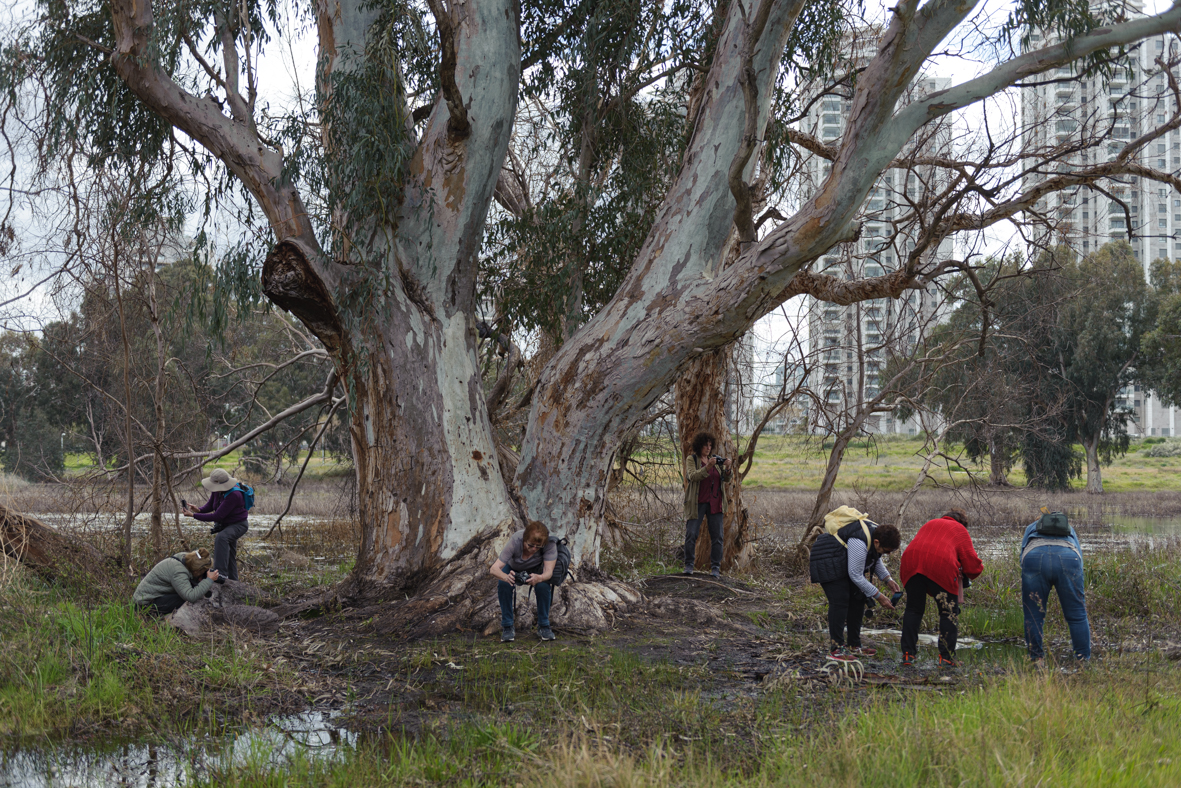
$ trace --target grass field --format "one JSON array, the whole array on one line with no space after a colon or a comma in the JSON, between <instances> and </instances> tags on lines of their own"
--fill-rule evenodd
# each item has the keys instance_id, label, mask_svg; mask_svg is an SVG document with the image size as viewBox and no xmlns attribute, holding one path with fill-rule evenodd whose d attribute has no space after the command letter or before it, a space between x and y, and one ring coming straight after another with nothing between
<instances>
[{"instance_id":1,"label":"grass field","mask_svg":"<svg viewBox=\"0 0 1181 788\"><path fill-rule=\"evenodd\" d=\"M910 490L924 462L927 448L922 438L891 435L853 441L844 455L837 487L893 491ZM746 483L749 489L810 490L820 487L833 441L816 436L765 435L760 438ZM1181 457L1148 457L1145 452L1152 444L1134 440L1128 453L1114 458L1112 464L1101 467L1106 492L1165 491L1180 488ZM962 453L962 447L954 444L940 448L949 457L958 458L959 464L939 458L929 470L928 488L938 485L963 486L973 474L978 482L987 482L987 466L971 463ZM661 450L659 454L641 453L634 458L637 467L644 466L643 477L648 484L680 486L679 466L669 451ZM304 479L332 478L352 473L349 463L315 454L309 462ZM66 461L67 476L76 478L94 469L87 454L67 454ZM241 451L235 451L204 467L205 474L218 467L241 474ZM1009 484L1020 487L1027 483L1019 461L1008 477ZM285 475L292 479L298 472L301 461L285 466ZM1080 489L1085 486L1085 476L1074 481L1073 486ZM247 479L256 480L257 474L245 473Z\"/></svg>"},{"instance_id":2,"label":"grass field","mask_svg":"<svg viewBox=\"0 0 1181 788\"><path fill-rule=\"evenodd\" d=\"M908 490L913 486L924 463L925 445L923 439L888 436L873 440L860 440L852 442L843 459L837 487L895 491ZM745 485L751 489L814 490L821 485L833 440L822 441L818 436L761 436ZM1111 492L1178 490L1181 470L1181 457L1152 458L1143 453L1150 445L1134 441L1129 452L1102 469L1105 490ZM964 456L961 468L944 460L936 462L928 473L933 477L925 486L945 485L960 486L969 482L969 470L980 482L987 483L988 468L971 463ZM1007 479L1013 486L1025 486L1026 479L1019 463ZM962 447L952 445L942 450L951 457L958 457ZM1074 481L1073 486L1080 489L1085 486L1085 477Z\"/></svg>"}]
</instances>

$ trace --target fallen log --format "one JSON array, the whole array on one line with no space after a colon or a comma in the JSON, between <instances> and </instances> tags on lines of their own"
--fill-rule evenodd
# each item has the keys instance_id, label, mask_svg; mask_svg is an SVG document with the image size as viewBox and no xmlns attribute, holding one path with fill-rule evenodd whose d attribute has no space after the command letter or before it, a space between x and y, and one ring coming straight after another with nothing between
<instances>
[{"instance_id":1,"label":"fallen log","mask_svg":"<svg viewBox=\"0 0 1181 788\"><path fill-rule=\"evenodd\" d=\"M108 575L116 561L84 541L55 530L33 517L16 512L0 503L0 545L6 555L20 562L47 582L53 583L64 579L84 577L98 578Z\"/></svg>"}]
</instances>

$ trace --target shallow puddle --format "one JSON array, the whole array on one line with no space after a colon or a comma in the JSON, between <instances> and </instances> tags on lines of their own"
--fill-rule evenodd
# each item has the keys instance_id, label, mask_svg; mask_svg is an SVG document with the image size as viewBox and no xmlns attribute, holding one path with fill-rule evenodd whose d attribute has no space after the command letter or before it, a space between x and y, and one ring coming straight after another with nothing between
<instances>
[{"instance_id":1,"label":"shallow puddle","mask_svg":"<svg viewBox=\"0 0 1181 788\"><path fill-rule=\"evenodd\" d=\"M189 783L194 775L214 769L220 771L231 766L282 766L298 755L306 760L338 758L343 751L357 745L357 735L334 722L331 715L321 712L306 712L301 714L272 719L268 725L221 738L184 741L166 744L123 743L83 747L64 745L49 749L30 748L0 753L0 786L7 788L96 788L102 786L133 786L137 788L161 788Z\"/></svg>"}]
</instances>

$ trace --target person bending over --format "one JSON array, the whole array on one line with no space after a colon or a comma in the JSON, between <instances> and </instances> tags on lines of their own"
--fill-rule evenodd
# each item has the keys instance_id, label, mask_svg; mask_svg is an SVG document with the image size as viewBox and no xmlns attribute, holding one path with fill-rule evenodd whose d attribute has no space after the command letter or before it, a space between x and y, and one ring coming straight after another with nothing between
<instances>
[{"instance_id":1,"label":"person bending over","mask_svg":"<svg viewBox=\"0 0 1181 788\"><path fill-rule=\"evenodd\" d=\"M917 650L918 635L925 609L927 595L935 598L939 611L939 662L941 666L956 667L955 654L958 635L958 618L965 579L976 579L984 569L967 530L968 517L964 510L953 508L940 517L929 521L921 527L902 555L900 571L907 598L901 635L902 663L904 667L913 664Z\"/></svg>"},{"instance_id":2,"label":"person bending over","mask_svg":"<svg viewBox=\"0 0 1181 788\"><path fill-rule=\"evenodd\" d=\"M207 595L218 576L218 572L211 569L212 563L208 549L202 548L196 551L179 553L164 559L154 566L138 584L133 595L133 602L138 608L161 615L173 612L187 602L195 602Z\"/></svg>"},{"instance_id":3,"label":"person bending over","mask_svg":"<svg viewBox=\"0 0 1181 788\"><path fill-rule=\"evenodd\" d=\"M811 550L810 563L811 580L821 584L828 601L828 624L832 647L830 658L845 661L876 654L876 650L861 643L861 628L867 599L875 599L885 608L894 609L892 602L865 577L870 570L894 592L900 590L880 558L896 551L900 544L900 533L894 525L877 525L867 520L851 522L833 534L825 533L818 537ZM849 638L846 647L845 629Z\"/></svg>"},{"instance_id":4,"label":"person bending over","mask_svg":"<svg viewBox=\"0 0 1181 788\"><path fill-rule=\"evenodd\" d=\"M529 521L525 529L512 535L491 568L489 573L498 579L498 596L501 612L501 642L512 642L515 638L515 589L517 585L528 585L537 598L537 612L538 634L542 641L551 641L556 638L551 628L549 616L552 600L552 587L550 582L557 559L557 544L549 539L548 528L538 521Z\"/></svg>"},{"instance_id":5,"label":"person bending over","mask_svg":"<svg viewBox=\"0 0 1181 788\"><path fill-rule=\"evenodd\" d=\"M692 451L685 461L685 481L684 516L686 520L686 534L684 548L684 574L693 575L696 552L696 545L702 521L706 520L711 542L711 575L719 578L723 555L723 525L726 502L724 482L730 478L731 459L725 459L721 467L712 453L717 440L709 432L699 432L692 441Z\"/></svg>"},{"instance_id":6,"label":"person bending over","mask_svg":"<svg viewBox=\"0 0 1181 788\"><path fill-rule=\"evenodd\" d=\"M203 479L201 483L211 495L206 503L199 509L190 504L186 504L185 515L201 521L213 523L211 533L215 535L213 564L222 578L219 582L224 582L224 578L238 581L238 571L236 557L238 540L248 531L248 519L244 493L236 487L240 482L222 469L215 469L208 478Z\"/></svg>"},{"instance_id":7,"label":"person bending over","mask_svg":"<svg viewBox=\"0 0 1181 788\"><path fill-rule=\"evenodd\" d=\"M1042 518L1028 526L1024 533L1021 548L1022 595L1025 637L1030 657L1038 665L1044 659L1043 626L1051 588L1055 589L1069 630L1075 657L1080 660L1089 660L1091 655L1091 636L1085 600L1083 562L1080 543L1075 529L1067 523L1066 514L1052 513L1046 517L1061 518L1058 528L1042 528L1046 518Z\"/></svg>"}]
</instances>

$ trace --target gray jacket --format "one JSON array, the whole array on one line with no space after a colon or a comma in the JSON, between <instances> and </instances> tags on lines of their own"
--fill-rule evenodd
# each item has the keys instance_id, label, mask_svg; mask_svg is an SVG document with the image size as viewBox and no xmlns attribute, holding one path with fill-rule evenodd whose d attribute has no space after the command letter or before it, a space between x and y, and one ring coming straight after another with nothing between
<instances>
[{"instance_id":1,"label":"gray jacket","mask_svg":"<svg viewBox=\"0 0 1181 788\"><path fill-rule=\"evenodd\" d=\"M192 574L183 562L184 551L158 562L152 569L139 583L133 595L133 603L138 604L150 604L153 600L170 593L176 593L189 602L195 602L202 598L212 587L213 581L206 577L196 586L191 585Z\"/></svg>"}]
</instances>

